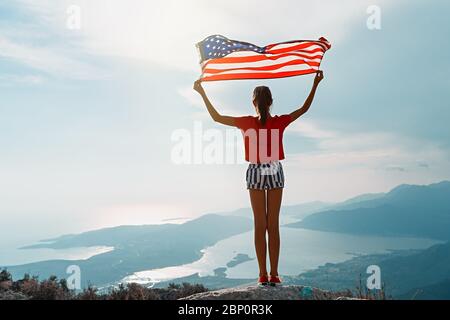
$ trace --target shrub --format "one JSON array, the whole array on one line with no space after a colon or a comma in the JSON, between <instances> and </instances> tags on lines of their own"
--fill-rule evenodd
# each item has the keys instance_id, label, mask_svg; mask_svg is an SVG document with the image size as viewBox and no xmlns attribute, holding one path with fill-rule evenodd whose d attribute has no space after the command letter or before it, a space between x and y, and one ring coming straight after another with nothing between
<instances>
[{"instance_id":1,"label":"shrub","mask_svg":"<svg viewBox=\"0 0 450 320\"><path fill-rule=\"evenodd\" d=\"M12 281L12 277L10 273L6 270L8 269L3 269L0 273L0 282Z\"/></svg>"}]
</instances>

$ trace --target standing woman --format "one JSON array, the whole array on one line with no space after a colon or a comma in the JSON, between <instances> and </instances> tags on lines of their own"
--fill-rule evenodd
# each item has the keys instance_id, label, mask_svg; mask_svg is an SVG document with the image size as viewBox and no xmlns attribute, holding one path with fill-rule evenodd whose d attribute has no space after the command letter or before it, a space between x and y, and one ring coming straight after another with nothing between
<instances>
[{"instance_id":1,"label":"standing woman","mask_svg":"<svg viewBox=\"0 0 450 320\"><path fill-rule=\"evenodd\" d=\"M247 187L249 191L251 204L254 216L254 239L259 268L259 276L258 283L262 285L273 285L280 284L281 280L278 273L278 266L280 247L279 218L284 184L284 172L280 161L285 159L282 141L285 128L308 111L313 101L318 85L323 78L323 71L317 71L311 91L303 106L289 114L278 116L272 116L270 112L273 101L270 89L264 86L256 87L253 93L253 103L257 116L235 117L222 115L218 113L209 100L199 79L194 83L194 90L201 95L209 113L214 121L222 124L239 128L242 132L244 137L246 161L250 162L246 177ZM266 261L267 250L266 235L268 233L268 240L270 267L270 275L267 270Z\"/></svg>"}]
</instances>

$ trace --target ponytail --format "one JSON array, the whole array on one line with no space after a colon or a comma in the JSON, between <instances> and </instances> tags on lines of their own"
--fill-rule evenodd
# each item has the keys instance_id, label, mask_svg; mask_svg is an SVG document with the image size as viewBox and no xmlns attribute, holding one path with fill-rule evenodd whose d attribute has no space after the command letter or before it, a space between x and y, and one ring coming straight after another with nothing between
<instances>
[{"instance_id":1,"label":"ponytail","mask_svg":"<svg viewBox=\"0 0 450 320\"><path fill-rule=\"evenodd\" d=\"M263 126L265 126L269 115L270 108L273 102L272 96L271 92L269 88L265 86L259 86L254 89L253 97L253 101L257 108L260 116L260 121Z\"/></svg>"},{"instance_id":2,"label":"ponytail","mask_svg":"<svg viewBox=\"0 0 450 320\"><path fill-rule=\"evenodd\" d=\"M267 108L262 107L259 105L258 104L258 109L260 116L260 121L263 126L265 126L266 122L267 122L268 112Z\"/></svg>"}]
</instances>

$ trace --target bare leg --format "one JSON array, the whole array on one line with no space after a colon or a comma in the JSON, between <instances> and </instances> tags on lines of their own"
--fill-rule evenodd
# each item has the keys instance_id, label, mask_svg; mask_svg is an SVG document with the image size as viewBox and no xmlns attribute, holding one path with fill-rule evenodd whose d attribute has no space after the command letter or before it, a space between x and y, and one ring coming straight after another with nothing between
<instances>
[{"instance_id":1,"label":"bare leg","mask_svg":"<svg viewBox=\"0 0 450 320\"><path fill-rule=\"evenodd\" d=\"M278 276L278 265L280 249L279 217L280 209L282 200L283 188L275 189L267 191L267 218L268 224L267 224L269 240L269 252L270 264L271 268L270 275L274 276Z\"/></svg>"},{"instance_id":2,"label":"bare leg","mask_svg":"<svg viewBox=\"0 0 450 320\"><path fill-rule=\"evenodd\" d=\"M249 190L251 202L252 207L254 215L254 240L256 252L259 268L259 275L263 276L267 275L266 258L266 236L267 228L266 205L266 194L264 190Z\"/></svg>"}]
</instances>

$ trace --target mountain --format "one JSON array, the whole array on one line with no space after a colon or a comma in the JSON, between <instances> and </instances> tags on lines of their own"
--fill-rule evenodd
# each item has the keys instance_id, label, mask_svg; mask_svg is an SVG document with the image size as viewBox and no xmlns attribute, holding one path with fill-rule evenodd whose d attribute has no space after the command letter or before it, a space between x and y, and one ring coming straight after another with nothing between
<instances>
[{"instance_id":1,"label":"mountain","mask_svg":"<svg viewBox=\"0 0 450 320\"><path fill-rule=\"evenodd\" d=\"M450 291L443 286L450 278L450 242L436 245L424 250L407 250L397 251L386 254L376 254L356 257L345 262L333 264L329 263L314 270L309 271L297 276L284 278L287 284L313 285L328 290L356 289L361 282L364 287L367 276L366 271L368 266L373 265L379 266L381 271L381 280L385 287L386 294L396 299L411 299L415 296L419 299L430 297L445 299ZM418 295L418 290L423 290L423 296Z\"/></svg>"},{"instance_id":2,"label":"mountain","mask_svg":"<svg viewBox=\"0 0 450 320\"><path fill-rule=\"evenodd\" d=\"M83 246L113 246L115 250L97 255L85 260L70 261L64 260L52 260L17 266L9 266L8 269L15 278L20 278L26 273L44 278L54 275L63 278L67 277L66 270L69 265L78 265L82 273L81 277L83 286L90 284L101 286L116 282L131 274L138 271L184 264L194 262L202 256L201 250L231 236L245 232L251 229L253 224L251 219L234 216L206 215L180 225L168 224L164 225L136 226L127 226L97 230L75 235L64 236L53 240L48 243L40 243L26 248L67 248Z\"/></svg>"},{"instance_id":3,"label":"mountain","mask_svg":"<svg viewBox=\"0 0 450 320\"><path fill-rule=\"evenodd\" d=\"M280 214L280 219L287 217L295 220L302 219L307 216L320 211L331 206L333 204L319 201L315 201L313 202L304 203L296 205L286 205L281 207ZM248 207L249 208L242 208L232 211L221 213L219 214L223 215L230 215L248 217L252 218L253 216L252 209Z\"/></svg>"},{"instance_id":4,"label":"mountain","mask_svg":"<svg viewBox=\"0 0 450 320\"><path fill-rule=\"evenodd\" d=\"M397 295L417 287L427 286L450 278L450 242L445 244L435 245L430 248L411 255L393 257L382 261L379 265L382 271L383 276L383 281L387 283L393 295Z\"/></svg>"},{"instance_id":5,"label":"mountain","mask_svg":"<svg viewBox=\"0 0 450 320\"><path fill-rule=\"evenodd\" d=\"M405 294L400 296L401 299L406 300L408 299L413 300L450 300L450 278L427 286L412 289L412 290Z\"/></svg>"},{"instance_id":6,"label":"mountain","mask_svg":"<svg viewBox=\"0 0 450 320\"><path fill-rule=\"evenodd\" d=\"M359 195L337 204L330 205L326 208L329 209L351 209L365 207L370 207L372 204L372 200L375 200L383 197L387 194L385 193L368 193L370 194L365 194Z\"/></svg>"},{"instance_id":7,"label":"mountain","mask_svg":"<svg viewBox=\"0 0 450 320\"><path fill-rule=\"evenodd\" d=\"M345 203L338 205L324 211L307 216L301 221L286 225L295 228L303 228L322 231L337 232L353 234L389 236L405 236L431 238L442 240L450 240L450 182L447 181L426 186L408 185L402 185L383 195L379 195L371 199L357 202Z\"/></svg>"},{"instance_id":8,"label":"mountain","mask_svg":"<svg viewBox=\"0 0 450 320\"><path fill-rule=\"evenodd\" d=\"M145 237L151 234L156 234L166 232L172 232L177 229L178 225L174 224L163 224L161 225L122 226L115 227L86 232L79 234L64 235L60 237L52 239L45 239L36 244L22 247L21 249L39 249L43 248L58 249L62 249L78 247L85 247L96 246L100 244L103 246L118 247L123 243L139 241L141 237Z\"/></svg>"}]
</instances>

